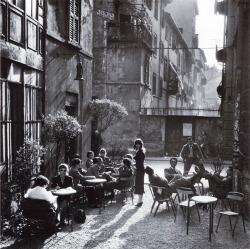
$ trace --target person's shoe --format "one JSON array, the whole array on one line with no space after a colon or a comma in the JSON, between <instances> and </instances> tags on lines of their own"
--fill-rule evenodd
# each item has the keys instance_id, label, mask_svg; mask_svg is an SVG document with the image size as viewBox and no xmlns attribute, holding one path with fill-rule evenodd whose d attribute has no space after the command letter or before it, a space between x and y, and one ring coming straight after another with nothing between
<instances>
[{"instance_id":1,"label":"person's shoe","mask_svg":"<svg viewBox=\"0 0 250 249\"><path fill-rule=\"evenodd\" d=\"M134 206L138 207L141 207L143 203L144 202L139 202L141 203L138 203Z\"/></svg>"}]
</instances>

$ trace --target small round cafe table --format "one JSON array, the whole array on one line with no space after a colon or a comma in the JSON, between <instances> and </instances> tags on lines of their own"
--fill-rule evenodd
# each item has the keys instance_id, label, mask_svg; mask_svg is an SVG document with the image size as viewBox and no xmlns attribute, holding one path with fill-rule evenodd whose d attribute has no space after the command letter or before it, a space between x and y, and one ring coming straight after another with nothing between
<instances>
[{"instance_id":1,"label":"small round cafe table","mask_svg":"<svg viewBox=\"0 0 250 249\"><path fill-rule=\"evenodd\" d=\"M97 178L95 179L91 179L85 181L89 183L90 183L94 185L95 185L107 182L107 181L106 179ZM100 196L99 201L100 202L99 205L100 205L99 210L99 214L101 214L101 210L103 205L102 196L102 192L100 188L99 193Z\"/></svg>"},{"instance_id":2,"label":"small round cafe table","mask_svg":"<svg viewBox=\"0 0 250 249\"><path fill-rule=\"evenodd\" d=\"M210 212L209 217L209 241L211 241L211 235L213 232L213 224L214 208L214 204L217 200L217 198L216 197L208 196L194 196L190 199L198 203L207 204L209 205Z\"/></svg>"},{"instance_id":3,"label":"small round cafe table","mask_svg":"<svg viewBox=\"0 0 250 249\"><path fill-rule=\"evenodd\" d=\"M63 188L58 190L54 190L56 189L51 190L52 194L58 196L69 196L69 199L68 197L67 202L68 206L69 214L71 213L71 231L73 231L73 221L74 219L72 210L70 213L70 209L71 211L73 207L72 206L72 196L78 192L74 189L70 187L68 188ZM68 224L69 222L69 216L68 218Z\"/></svg>"}]
</instances>

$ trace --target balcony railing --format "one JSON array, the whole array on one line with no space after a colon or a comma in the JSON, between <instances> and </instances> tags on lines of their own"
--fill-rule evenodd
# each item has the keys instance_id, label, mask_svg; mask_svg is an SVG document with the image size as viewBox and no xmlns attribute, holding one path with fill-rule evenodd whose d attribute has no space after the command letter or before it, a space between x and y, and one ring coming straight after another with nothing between
<instances>
[{"instance_id":1,"label":"balcony railing","mask_svg":"<svg viewBox=\"0 0 250 249\"><path fill-rule=\"evenodd\" d=\"M198 109L188 107L178 108L173 108L169 107L171 108L141 108L140 114L143 115L148 115L172 116L190 116L209 117L220 117L220 110L215 108L207 108L202 109L196 108Z\"/></svg>"},{"instance_id":2,"label":"balcony railing","mask_svg":"<svg viewBox=\"0 0 250 249\"><path fill-rule=\"evenodd\" d=\"M147 28L143 25L136 25L128 23L114 23L112 22L108 24L108 41L140 41L144 42L150 49L152 46L152 35Z\"/></svg>"}]
</instances>

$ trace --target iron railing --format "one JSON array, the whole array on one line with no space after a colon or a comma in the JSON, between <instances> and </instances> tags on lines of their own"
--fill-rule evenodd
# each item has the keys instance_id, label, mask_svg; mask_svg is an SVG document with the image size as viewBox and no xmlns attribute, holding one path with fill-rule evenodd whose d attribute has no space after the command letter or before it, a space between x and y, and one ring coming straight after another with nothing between
<instances>
[{"instance_id":1,"label":"iron railing","mask_svg":"<svg viewBox=\"0 0 250 249\"><path fill-rule=\"evenodd\" d=\"M220 117L220 110L216 108L202 108L204 109L198 108L192 108L188 107L176 108L170 107L168 108L141 108L140 114L143 115L147 115L174 116L190 116L209 117Z\"/></svg>"}]
</instances>

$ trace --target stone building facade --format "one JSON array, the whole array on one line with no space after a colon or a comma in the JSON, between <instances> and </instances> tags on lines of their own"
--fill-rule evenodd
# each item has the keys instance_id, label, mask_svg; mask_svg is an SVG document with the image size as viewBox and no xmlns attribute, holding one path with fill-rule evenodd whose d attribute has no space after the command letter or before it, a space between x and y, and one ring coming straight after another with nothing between
<instances>
[{"instance_id":1,"label":"stone building facade","mask_svg":"<svg viewBox=\"0 0 250 249\"><path fill-rule=\"evenodd\" d=\"M172 145L177 144L175 151L178 151L186 140L186 136L190 135L190 131L195 131L195 123L186 122L186 118L193 121L192 116L200 115L196 109L196 98L200 89L203 93L205 81L202 81L204 74L205 57L202 50L198 50L197 57L194 50L190 49L183 34L183 30L176 22L168 8L175 1L134 1L116 1L112 3L105 1L94 1L94 42L93 49L94 59L93 82L93 98L107 98L117 101L125 106L129 114L123 121L104 132L103 138L107 146L115 139L134 139L138 136L142 138L148 151L147 156L163 156L170 152ZM196 42L196 46L198 49L198 39L194 31L196 10L198 5L192 4L192 12L191 22L185 21L193 24L189 34L192 44ZM172 131L169 127L169 122L172 126L176 121L180 122L180 130L177 137L171 138ZM183 135L183 129L185 125L189 128L189 133ZM195 133L191 133L195 138Z\"/></svg>"},{"instance_id":2,"label":"stone building facade","mask_svg":"<svg viewBox=\"0 0 250 249\"><path fill-rule=\"evenodd\" d=\"M25 138L34 139L39 139L41 135L42 115L53 114L58 110L66 110L70 115L75 116L83 127L83 131L71 144L71 154L66 151L61 151L61 161L67 161L73 153L79 153L84 159L87 152L90 148L91 140L91 122L86 109L92 95L92 21L93 1L64 0L32 1L25 0L15 1L10 0L1 2L1 89L1 113L0 156L1 178L6 180L11 178L12 163L16 156L16 152L23 144ZM77 71L76 66L81 61L83 68L83 80L75 80ZM45 175L50 176L54 171L46 166Z\"/></svg>"},{"instance_id":3,"label":"stone building facade","mask_svg":"<svg viewBox=\"0 0 250 249\"><path fill-rule=\"evenodd\" d=\"M234 181L234 189L242 191L246 195L248 214L250 209L249 206L250 192L249 181L250 177L249 160L249 143L250 133L249 120L250 122L249 113L250 104L249 101L250 81L249 66L249 49L250 29L249 24L250 20L249 5L249 1L245 0L234 1L232 0L220 1L216 2L215 8L218 13L225 15L225 38L224 49L217 51L217 59L224 63L222 82L221 86L219 90L222 97L222 106L224 135L227 139L228 157L232 159L235 168Z\"/></svg>"}]
</instances>

